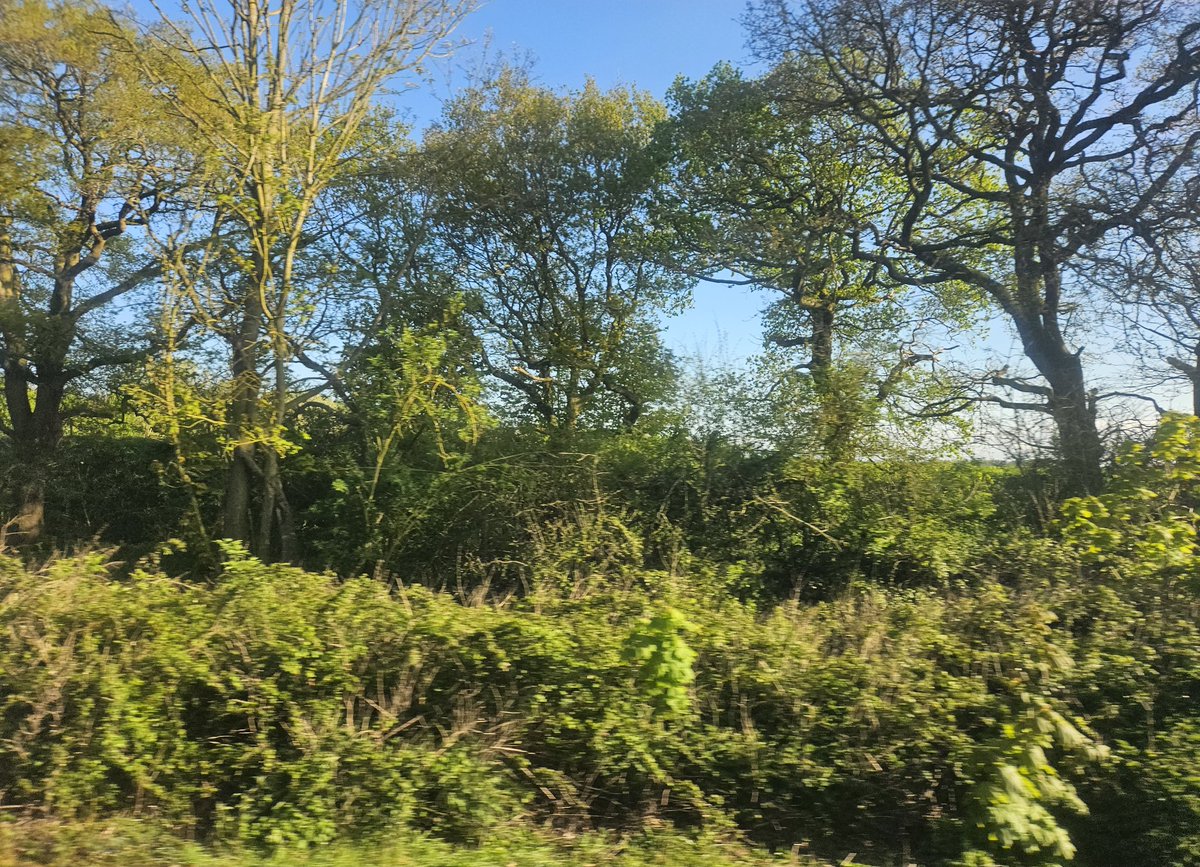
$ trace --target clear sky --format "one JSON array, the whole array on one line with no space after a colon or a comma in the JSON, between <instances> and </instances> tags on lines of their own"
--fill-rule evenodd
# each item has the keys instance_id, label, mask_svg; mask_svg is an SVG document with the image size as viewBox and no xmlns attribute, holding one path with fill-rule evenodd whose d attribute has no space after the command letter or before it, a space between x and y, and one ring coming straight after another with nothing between
<instances>
[{"instance_id":1,"label":"clear sky","mask_svg":"<svg viewBox=\"0 0 1200 867\"><path fill-rule=\"evenodd\" d=\"M438 102L468 78L468 73L486 57L530 58L534 77L544 87L576 89L583 86L589 76L601 86L634 85L661 98L678 75L698 79L721 60L747 67L750 63L740 19L746 8L746 0L489 0L466 20L457 34L472 43L438 66L429 89L403 95L399 103L412 112L418 127L437 116ZM760 342L759 307L767 298L733 287L703 284L696 287L693 306L665 322L667 344L678 353L737 361L756 351Z\"/></svg>"},{"instance_id":2,"label":"clear sky","mask_svg":"<svg viewBox=\"0 0 1200 867\"><path fill-rule=\"evenodd\" d=\"M745 61L744 36L739 20L746 7L745 0L490 0L473 13L459 32L475 41L489 35L495 50L530 51L545 85L580 87L590 74L603 86L634 84L661 95L678 75L701 76L719 60Z\"/></svg>"}]
</instances>

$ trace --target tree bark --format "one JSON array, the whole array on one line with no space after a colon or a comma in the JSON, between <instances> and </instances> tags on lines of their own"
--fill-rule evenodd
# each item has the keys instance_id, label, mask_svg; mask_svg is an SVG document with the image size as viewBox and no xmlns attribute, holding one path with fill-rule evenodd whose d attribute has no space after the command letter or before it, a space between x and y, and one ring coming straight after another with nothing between
<instances>
[{"instance_id":1,"label":"tree bark","mask_svg":"<svg viewBox=\"0 0 1200 867\"><path fill-rule=\"evenodd\" d=\"M1192 412L1194 416L1200 417L1200 345L1197 345L1193 355L1194 361L1190 363L1173 356L1166 359L1169 365L1184 374L1190 381L1192 397Z\"/></svg>"},{"instance_id":2,"label":"tree bark","mask_svg":"<svg viewBox=\"0 0 1200 867\"><path fill-rule=\"evenodd\" d=\"M247 288L246 305L242 319L231 339L231 370L233 390L227 422L228 435L235 444L227 467L222 509L222 532L225 537L249 544L254 543L250 510L256 463L254 443L257 439L258 402L261 388L261 375L259 369L259 345L264 316L261 285L252 285ZM255 272L261 281L266 264L258 262L256 255Z\"/></svg>"},{"instance_id":3,"label":"tree bark","mask_svg":"<svg viewBox=\"0 0 1200 867\"><path fill-rule=\"evenodd\" d=\"M820 302L807 304L811 319L811 343L810 372L814 382L823 390L828 384L829 372L832 368L834 338L835 312L831 302L824 300Z\"/></svg>"},{"instance_id":4,"label":"tree bark","mask_svg":"<svg viewBox=\"0 0 1200 867\"><path fill-rule=\"evenodd\" d=\"M254 461L253 447L249 445L239 445L234 448L232 456L226 470L222 507L222 533L224 537L244 542L249 544L251 540L250 513L250 498L252 482L250 464Z\"/></svg>"},{"instance_id":5,"label":"tree bark","mask_svg":"<svg viewBox=\"0 0 1200 867\"><path fill-rule=\"evenodd\" d=\"M1190 378L1192 387L1192 414L1200 418L1200 344L1195 349L1195 361Z\"/></svg>"},{"instance_id":6,"label":"tree bark","mask_svg":"<svg viewBox=\"0 0 1200 867\"><path fill-rule=\"evenodd\" d=\"M10 433L17 465L12 491L16 512L10 522L7 538L17 544L30 544L39 540L44 532L47 475L53 455L63 433L62 405L69 377L66 368L67 352L74 335L74 323L69 314L72 281L59 276L50 303L50 324L34 358L29 357L23 313L20 306L21 284L14 264L10 217L0 216L0 335L4 343L3 356L4 396L11 426Z\"/></svg>"},{"instance_id":7,"label":"tree bark","mask_svg":"<svg viewBox=\"0 0 1200 867\"><path fill-rule=\"evenodd\" d=\"M1052 387L1054 393L1051 398L1051 414L1056 424L1065 485L1064 493L1068 495L1098 494L1103 485L1102 463L1103 447L1097 427L1097 419L1093 397L1086 391L1082 370L1077 356L1071 356L1063 361L1055 377L1060 384Z\"/></svg>"},{"instance_id":8,"label":"tree bark","mask_svg":"<svg viewBox=\"0 0 1200 867\"><path fill-rule=\"evenodd\" d=\"M1026 355L1049 385L1046 407L1056 427L1065 495L1070 496L1098 493L1103 483L1102 465L1103 447L1098 431L1095 401L1087 388L1080 353L1069 350L1053 322L1047 323L1037 316L1024 316L1019 314L1013 317Z\"/></svg>"},{"instance_id":9,"label":"tree bark","mask_svg":"<svg viewBox=\"0 0 1200 867\"><path fill-rule=\"evenodd\" d=\"M33 455L22 449L18 454L18 469L13 487L17 506L16 514L8 523L3 539L19 545L27 545L37 542L43 534L44 526L46 462L44 456Z\"/></svg>"}]
</instances>

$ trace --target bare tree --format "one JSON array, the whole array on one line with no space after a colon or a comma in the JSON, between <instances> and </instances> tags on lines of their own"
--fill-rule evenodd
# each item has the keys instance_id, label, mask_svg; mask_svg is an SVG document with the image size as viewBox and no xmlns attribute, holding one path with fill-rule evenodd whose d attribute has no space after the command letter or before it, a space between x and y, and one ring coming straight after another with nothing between
<instances>
[{"instance_id":1,"label":"bare tree","mask_svg":"<svg viewBox=\"0 0 1200 867\"><path fill-rule=\"evenodd\" d=\"M1158 196L1192 166L1200 132L1195 122L1200 74L1200 13L1192 0L799 0L766 0L750 16L758 52L778 64L817 63L822 75L813 89L797 88L795 100L839 107L868 132L881 171L890 170L895 180L892 200L854 228L855 255L879 265L897 282L933 287L957 280L984 293L1014 326L1036 377L994 375L993 384L1020 396L988 395L996 403L1048 413L1055 423L1064 468L1071 490L1094 490L1099 484L1103 445L1097 429L1096 398L1085 380L1082 336L1070 333L1069 313L1078 293L1088 292L1080 277L1083 251L1133 229ZM1110 183L1113 174L1137 165L1137 185Z\"/></svg>"},{"instance_id":2,"label":"bare tree","mask_svg":"<svg viewBox=\"0 0 1200 867\"><path fill-rule=\"evenodd\" d=\"M228 460L223 507L223 535L249 542L260 555L292 559L296 548L290 512L280 479L279 456L288 449L284 428L291 398L288 372L296 350L289 334L310 301L296 272L298 255L311 238L314 211L323 192L364 155L357 151L364 125L384 89L416 74L425 60L445 47L447 37L473 5L472 0L198 0L183 7L191 15L187 26L172 21L162 8L163 23L149 32L174 49L180 61L171 74L186 83L164 92L174 111L189 124L213 168L211 184L197 196L199 204L215 203L212 222L214 237L236 232L237 242L205 257L189 257L183 277L199 317L228 344L232 385L225 410ZM225 264L220 280L201 262Z\"/></svg>"},{"instance_id":3,"label":"bare tree","mask_svg":"<svg viewBox=\"0 0 1200 867\"><path fill-rule=\"evenodd\" d=\"M1161 394L1163 387L1185 382L1193 414L1200 415L1200 212L1197 208L1200 178L1191 174L1169 195L1161 196L1152 213L1146 215L1138 232L1116 244L1098 248L1092 254L1091 279L1109 290L1110 310L1119 317L1123 336L1136 351L1139 393L1131 393L1163 411L1153 394L1140 394L1144 391Z\"/></svg>"}]
</instances>

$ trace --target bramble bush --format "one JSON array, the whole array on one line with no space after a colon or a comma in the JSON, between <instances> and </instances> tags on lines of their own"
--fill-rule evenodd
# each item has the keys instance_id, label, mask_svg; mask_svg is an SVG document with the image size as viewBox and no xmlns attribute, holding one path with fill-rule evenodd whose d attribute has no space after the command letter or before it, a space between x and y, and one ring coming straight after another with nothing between
<instances>
[{"instance_id":1,"label":"bramble bush","mask_svg":"<svg viewBox=\"0 0 1200 867\"><path fill-rule=\"evenodd\" d=\"M209 581L183 581L166 574L169 550L131 570L94 551L33 565L0 558L0 803L7 813L77 821L129 814L155 818L193 836L285 849L414 832L471 847L537 823L565 831L677 828L743 836L780 851L873 864L1044 865L1200 864L1199 631L1194 547L1200 442L1194 420L1168 419L1155 440L1123 456L1107 493L1066 503L1053 539L1016 531L967 556L977 573L928 586L896 587L860 579L826 602L772 601L744 592L747 566L711 562L677 545L668 570L646 569L641 536L602 502L538 528L526 567L527 592L490 599L264 564L226 542L221 573Z\"/></svg>"},{"instance_id":2,"label":"bramble bush","mask_svg":"<svg viewBox=\"0 0 1200 867\"><path fill-rule=\"evenodd\" d=\"M1057 818L1080 805L1057 763L1097 760L1087 725L1070 710L1066 688L1071 676L1051 612L1032 594L989 581L949 594L860 587L836 602L758 608L724 593L722 575L697 563L688 578L648 572L638 584L473 608L417 586L392 593L377 581L348 580L260 563L230 545L222 576L209 585L178 582L147 566L119 579L98 553L57 560L35 570L4 560L0 607L0 692L4 702L0 789L5 804L52 816L83 818L126 812L158 817L196 833L277 846L312 845L409 826L464 844L483 841L517 816L575 829L660 822L742 831L771 845L829 856L857 850L878 864L902 857L949 861L972 849L1022 853L1021 863L1058 863L1071 849Z\"/></svg>"}]
</instances>

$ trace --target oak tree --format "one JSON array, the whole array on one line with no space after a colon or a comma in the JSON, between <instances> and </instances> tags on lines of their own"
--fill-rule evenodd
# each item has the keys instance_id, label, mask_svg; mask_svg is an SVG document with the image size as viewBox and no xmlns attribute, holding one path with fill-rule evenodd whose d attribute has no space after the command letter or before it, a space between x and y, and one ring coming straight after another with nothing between
<instances>
[{"instance_id":1,"label":"oak tree","mask_svg":"<svg viewBox=\"0 0 1200 867\"><path fill-rule=\"evenodd\" d=\"M1078 277L1083 251L1133 227L1159 194L1193 162L1200 129L1195 122L1200 71L1200 12L1191 0L805 0L769 0L756 6L751 19L757 51L774 62L815 64L821 72L816 87L795 89L795 102L840 108L869 139L878 171L893 171L904 184L896 209L853 227L854 254L885 269L895 282L929 287L955 280L978 288L1013 325L1035 377L995 375L994 384L1022 397L989 396L995 403L1045 412L1055 423L1062 460L1071 487L1086 491L1098 488L1103 447L1098 429L1096 401L1085 376L1083 336L1070 331L1070 305L1089 290ZM1110 173L1133 163L1141 167L1139 186L1109 184Z\"/></svg>"},{"instance_id":2,"label":"oak tree","mask_svg":"<svg viewBox=\"0 0 1200 867\"><path fill-rule=\"evenodd\" d=\"M164 220L192 166L178 126L154 105L150 82L127 49L143 50L142 64L161 64L161 56L137 40L129 24L97 5L6 1L0 4L0 222L0 362L3 366L5 425L21 478L17 480L18 513L12 523L17 537L28 542L41 535L47 470L70 415L87 410L80 398L80 386L93 374L140 359L153 345L147 330L132 323L130 299L159 276L160 262L136 238L152 220Z\"/></svg>"}]
</instances>

